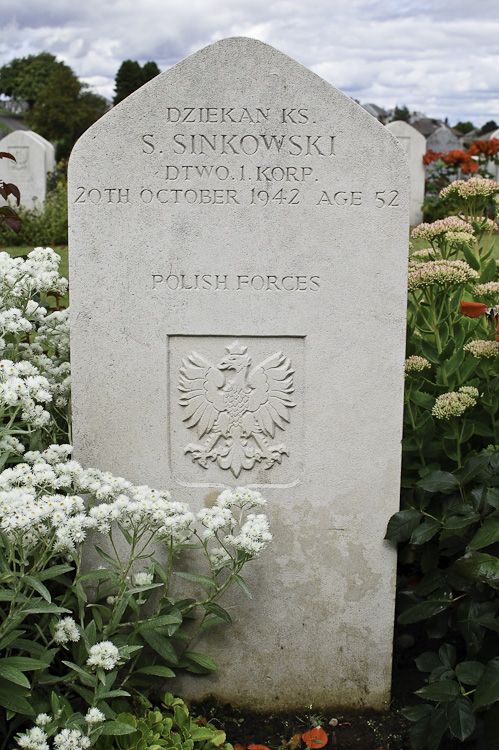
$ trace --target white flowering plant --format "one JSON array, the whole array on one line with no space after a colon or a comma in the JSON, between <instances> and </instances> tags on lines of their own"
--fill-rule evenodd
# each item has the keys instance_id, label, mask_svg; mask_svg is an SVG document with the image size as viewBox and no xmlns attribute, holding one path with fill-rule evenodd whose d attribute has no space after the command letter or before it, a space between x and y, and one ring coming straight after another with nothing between
<instances>
[{"instance_id":1,"label":"white flowering plant","mask_svg":"<svg viewBox=\"0 0 499 750\"><path fill-rule=\"evenodd\" d=\"M402 476L402 509L390 519L386 538L401 544L400 561L399 627L421 636L421 622L425 623L428 636L436 640L439 648L419 655L415 664L428 678L416 694L424 701L403 711L414 724L410 737L415 750L436 750L447 734L462 741L486 737L485 748L497 735L494 724L499 708L499 642L499 421L499 379L497 368L499 361L499 282L492 241L499 228L495 217L484 214L499 195L499 182L478 176L456 181L441 191L442 198L452 200L460 214L417 226L411 235L415 241L429 244L411 253L409 265L409 303Z\"/></svg>"},{"instance_id":2,"label":"white flowering plant","mask_svg":"<svg viewBox=\"0 0 499 750\"><path fill-rule=\"evenodd\" d=\"M70 382L68 310L52 308L54 301L67 292L68 281L59 275L60 258L53 249L36 248L25 257L12 258L6 251L0 253L0 468L18 461L26 450L42 448L53 442L68 442L70 434Z\"/></svg>"},{"instance_id":3,"label":"white flowering plant","mask_svg":"<svg viewBox=\"0 0 499 750\"><path fill-rule=\"evenodd\" d=\"M190 642L205 628L232 621L230 615L218 602L233 582L249 593L240 573L244 565L259 554L271 540L267 518L259 512L266 501L258 492L242 487L221 492L214 506L195 514L183 503L175 502L167 491L158 491L94 469L84 469L70 457L70 445L51 445L44 451L27 451L22 461L0 473L0 577L3 587L0 597L6 604L0 623L0 703L8 712L0 730L8 738L31 716L48 714L54 699L60 707L45 726L20 734L19 747L36 747L35 738L44 735L42 744L52 737L57 748L61 731L78 732L94 744L99 736L122 732L112 701L139 693L144 695L173 675L178 667L201 674L217 667L208 656L190 650ZM202 553L202 573L182 568L182 551L186 548ZM90 571L82 565L84 546L91 539L102 564ZM186 598L172 593L172 580L183 581L203 593ZM182 627L187 619L199 614L192 627ZM88 718L103 714L106 720L103 724Z\"/></svg>"}]
</instances>

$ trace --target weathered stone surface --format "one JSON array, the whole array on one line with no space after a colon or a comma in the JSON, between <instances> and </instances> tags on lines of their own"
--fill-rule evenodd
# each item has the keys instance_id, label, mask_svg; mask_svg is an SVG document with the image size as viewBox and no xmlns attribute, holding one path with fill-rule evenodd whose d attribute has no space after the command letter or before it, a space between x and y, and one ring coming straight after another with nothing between
<instances>
[{"instance_id":1,"label":"weathered stone surface","mask_svg":"<svg viewBox=\"0 0 499 750\"><path fill-rule=\"evenodd\" d=\"M212 693L252 709L299 709L306 705L384 708L389 697L396 553L383 541L387 520L398 507L402 411L409 188L406 154L393 136L352 100L285 55L253 39L237 38L220 41L174 66L114 108L83 135L72 153L69 175L74 440L78 459L138 482L171 489L174 497L190 502L195 509L211 503L223 486L248 485L264 491L275 540L263 556L249 565L245 577L254 595L250 601L237 589L224 601L236 624L221 631L208 630L196 648L216 659L221 671L207 677L179 677L170 688L188 697ZM254 395L257 387L244 372L225 369L229 355L245 355L268 374L273 356L288 379L287 393L277 383L273 403L288 421L271 412L270 436L249 427L245 438L235 428L234 406L226 407L232 425L224 436L212 423L202 438L188 426L182 379L189 359L202 370L204 357L226 382L237 379ZM250 410L239 392L242 419Z\"/></svg>"},{"instance_id":2,"label":"weathered stone surface","mask_svg":"<svg viewBox=\"0 0 499 750\"><path fill-rule=\"evenodd\" d=\"M34 137L38 142L42 143L45 149L46 153L46 158L45 167L47 173L53 170L55 166L56 162L55 157L55 148L53 144L42 136L37 133L33 131L28 131L32 137Z\"/></svg>"},{"instance_id":3,"label":"weathered stone surface","mask_svg":"<svg viewBox=\"0 0 499 750\"><path fill-rule=\"evenodd\" d=\"M21 205L30 208L40 208L43 204L46 194L47 156L47 148L42 137L30 131L18 130L12 132L3 138L1 150L11 153L16 157L16 163L9 159L2 160L2 178L5 182L14 183L19 189L21 193Z\"/></svg>"},{"instance_id":4,"label":"weathered stone surface","mask_svg":"<svg viewBox=\"0 0 499 750\"><path fill-rule=\"evenodd\" d=\"M388 123L386 127L397 139L401 144L406 152L409 161L410 179L410 222L411 226L415 226L422 222L423 218L422 205L424 201L425 189L425 172L422 159L427 150L426 139L419 131L408 123L400 120Z\"/></svg>"}]
</instances>

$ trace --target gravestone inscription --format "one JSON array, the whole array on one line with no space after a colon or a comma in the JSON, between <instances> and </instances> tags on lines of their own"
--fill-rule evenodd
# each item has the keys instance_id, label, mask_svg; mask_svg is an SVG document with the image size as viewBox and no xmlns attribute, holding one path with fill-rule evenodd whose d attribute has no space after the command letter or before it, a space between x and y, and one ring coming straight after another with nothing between
<instances>
[{"instance_id":1,"label":"gravestone inscription","mask_svg":"<svg viewBox=\"0 0 499 750\"><path fill-rule=\"evenodd\" d=\"M422 205L424 201L425 193L425 172L423 162L423 157L427 150L426 143L426 138L415 128L405 121L396 120L389 123L386 127L397 139L401 144L406 152L409 161L410 177L410 222L411 226L415 226L423 221Z\"/></svg>"},{"instance_id":2,"label":"gravestone inscription","mask_svg":"<svg viewBox=\"0 0 499 750\"><path fill-rule=\"evenodd\" d=\"M348 97L279 51L253 39L236 38L219 41L174 66L114 108L83 135L71 155L69 178L74 439L77 459L138 482L167 489L196 508L212 504L222 487L249 486L263 491L275 540L245 575L253 600L232 591L224 602L235 622L222 633L206 630L197 649L213 657L221 669L213 675L177 677L170 689L190 698L209 693L254 710L298 709L306 705L384 708L389 698L396 553L383 539L388 519L398 508L402 411L409 191L406 153L390 133Z\"/></svg>"}]
</instances>

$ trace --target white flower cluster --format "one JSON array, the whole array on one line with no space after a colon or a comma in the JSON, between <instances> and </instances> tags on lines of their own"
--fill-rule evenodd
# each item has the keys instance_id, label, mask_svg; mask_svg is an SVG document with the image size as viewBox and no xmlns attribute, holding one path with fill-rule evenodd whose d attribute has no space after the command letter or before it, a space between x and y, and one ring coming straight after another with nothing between
<instances>
[{"instance_id":1,"label":"white flower cluster","mask_svg":"<svg viewBox=\"0 0 499 750\"><path fill-rule=\"evenodd\" d=\"M56 643L63 645L70 641L73 642L78 642L80 639L80 633L76 624L73 618L68 616L61 619L56 625L54 633L54 639Z\"/></svg>"},{"instance_id":2,"label":"white flower cluster","mask_svg":"<svg viewBox=\"0 0 499 750\"><path fill-rule=\"evenodd\" d=\"M133 578L133 582L135 586L147 586L153 583L154 575L145 571L134 574Z\"/></svg>"},{"instance_id":3,"label":"white flower cluster","mask_svg":"<svg viewBox=\"0 0 499 750\"><path fill-rule=\"evenodd\" d=\"M118 648L110 641L103 641L94 645L90 649L88 658L86 662L88 666L96 668L101 668L108 671L112 670L118 662L120 657Z\"/></svg>"},{"instance_id":4,"label":"white flower cluster","mask_svg":"<svg viewBox=\"0 0 499 750\"><path fill-rule=\"evenodd\" d=\"M227 538L227 542L231 543L233 547L248 555L255 556L261 552L268 544L272 539L267 518L264 514L248 514L248 519L241 529L239 534L235 537L230 535Z\"/></svg>"},{"instance_id":5,"label":"white flower cluster","mask_svg":"<svg viewBox=\"0 0 499 750\"><path fill-rule=\"evenodd\" d=\"M27 731L26 733L17 736L17 743L18 747L24 750L49 750L49 746L47 742L47 734L42 729L36 726Z\"/></svg>"},{"instance_id":6,"label":"white flower cluster","mask_svg":"<svg viewBox=\"0 0 499 750\"><path fill-rule=\"evenodd\" d=\"M105 721L105 716L97 707L90 708L85 716L85 721L89 724L93 724L100 723Z\"/></svg>"},{"instance_id":7,"label":"white flower cluster","mask_svg":"<svg viewBox=\"0 0 499 750\"><path fill-rule=\"evenodd\" d=\"M202 536L209 538L215 535L220 529L228 530L223 539L224 544L229 544L236 549L250 556L255 556L265 548L272 539L267 518L264 514L249 514L245 523L240 527L241 520L244 512L258 506L263 506L266 502L260 492L245 487L237 487L234 491L226 490L221 493L212 508L205 508L198 513L197 518L205 528ZM232 558L225 547L219 547L211 550L210 555L210 562L214 568L221 568ZM234 513L237 508L241 511L239 520L235 520Z\"/></svg>"},{"instance_id":8,"label":"white flower cluster","mask_svg":"<svg viewBox=\"0 0 499 750\"><path fill-rule=\"evenodd\" d=\"M18 300L29 299L35 294L43 295L50 291L62 295L67 291L68 283L66 279L59 276L60 256L51 248L38 247L29 253L26 260L20 257L13 258L7 252L0 252L0 299L3 307L9 304L15 305Z\"/></svg>"},{"instance_id":9,"label":"white flower cluster","mask_svg":"<svg viewBox=\"0 0 499 750\"><path fill-rule=\"evenodd\" d=\"M449 392L438 396L432 409L432 415L439 419L449 419L454 416L459 417L468 409L476 405L479 394L478 389L472 386L463 386L456 392Z\"/></svg>"},{"instance_id":10,"label":"white flower cluster","mask_svg":"<svg viewBox=\"0 0 499 750\"><path fill-rule=\"evenodd\" d=\"M490 359L499 356L499 341L479 340L473 340L464 345L464 350L471 352L473 356L479 359Z\"/></svg>"},{"instance_id":11,"label":"white flower cluster","mask_svg":"<svg viewBox=\"0 0 499 750\"><path fill-rule=\"evenodd\" d=\"M16 407L22 409L22 420L35 426L42 426L47 424L51 418L49 412L44 409L42 405L52 400L49 380L40 374L36 367L27 361L15 363L7 359L2 359L0 363L0 408Z\"/></svg>"},{"instance_id":12,"label":"white flower cluster","mask_svg":"<svg viewBox=\"0 0 499 750\"><path fill-rule=\"evenodd\" d=\"M185 504L172 501L169 493L142 486L135 487L124 479L95 469L84 470L79 463L68 458L72 446L64 445L53 445L42 452L32 451L25 453L25 461L0 473L0 527L12 539L17 539L27 550L42 540L58 551L74 551L85 539L89 529L108 534L114 521L129 529L148 529L155 534L156 539L179 542L192 533L190 527L194 520L194 515ZM88 494L103 502L86 509L80 494Z\"/></svg>"},{"instance_id":13,"label":"white flower cluster","mask_svg":"<svg viewBox=\"0 0 499 750\"><path fill-rule=\"evenodd\" d=\"M92 741L78 730L64 729L54 737L54 747L58 750L85 750L90 747Z\"/></svg>"}]
</instances>

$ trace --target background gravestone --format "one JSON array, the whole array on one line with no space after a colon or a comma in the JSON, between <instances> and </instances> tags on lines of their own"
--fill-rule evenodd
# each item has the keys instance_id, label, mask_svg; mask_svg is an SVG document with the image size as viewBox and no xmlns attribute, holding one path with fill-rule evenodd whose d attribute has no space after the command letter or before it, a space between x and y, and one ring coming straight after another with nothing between
<instances>
[{"instance_id":1,"label":"background gravestone","mask_svg":"<svg viewBox=\"0 0 499 750\"><path fill-rule=\"evenodd\" d=\"M55 148L53 144L49 141L37 133L33 131L28 131L31 136L35 138L38 142L42 143L45 149L46 153L46 159L45 166L47 174L54 170L56 162L55 157Z\"/></svg>"},{"instance_id":2,"label":"background gravestone","mask_svg":"<svg viewBox=\"0 0 499 750\"><path fill-rule=\"evenodd\" d=\"M427 150L426 143L426 139L417 129L413 127L407 122L398 120L388 123L386 127L397 139L403 147L408 157L410 173L410 222L411 226L415 226L422 222L423 218L422 205L424 201L425 191L425 172L422 159Z\"/></svg>"},{"instance_id":3,"label":"background gravestone","mask_svg":"<svg viewBox=\"0 0 499 750\"><path fill-rule=\"evenodd\" d=\"M21 205L27 208L41 208L45 200L46 192L46 178L49 166L54 164L50 159L50 153L45 139L31 131L19 130L12 132L3 138L1 150L11 153L16 157L16 163L6 158L2 164L2 177L5 182L14 183L19 188L21 195ZM52 148L52 144L47 144Z\"/></svg>"},{"instance_id":4,"label":"background gravestone","mask_svg":"<svg viewBox=\"0 0 499 750\"><path fill-rule=\"evenodd\" d=\"M139 482L170 489L175 499L190 502L195 509L212 504L223 486L247 485L263 491L275 539L263 556L249 565L245 577L254 595L250 602L238 588L223 601L235 619L233 627L206 631L194 649L210 654L221 667L215 675L178 677L169 688L189 698L209 693L251 709L299 709L306 705L385 708L389 699L396 553L383 539L388 519L398 508L407 273L409 182L406 154L393 136L352 100L285 55L253 39L237 38L219 41L176 65L121 102L86 132L74 148L69 167L71 308L74 441L78 460ZM253 370L259 364L272 391L267 412L258 412L263 428L259 431L245 405L246 436L233 427L223 435L216 419L233 419L232 406L206 412L204 400L194 417L186 404L192 376L204 381L209 370L222 383L260 397Z\"/></svg>"},{"instance_id":5,"label":"background gravestone","mask_svg":"<svg viewBox=\"0 0 499 750\"><path fill-rule=\"evenodd\" d=\"M462 137L450 128L443 124L428 136L426 144L427 150L432 150L436 152L442 152L446 153L452 150L461 149L462 147Z\"/></svg>"},{"instance_id":6,"label":"background gravestone","mask_svg":"<svg viewBox=\"0 0 499 750\"><path fill-rule=\"evenodd\" d=\"M499 181L499 165L495 164L494 162L490 160L487 165L488 170L496 181ZM488 140L499 139L499 129L498 129L488 135Z\"/></svg>"}]
</instances>

